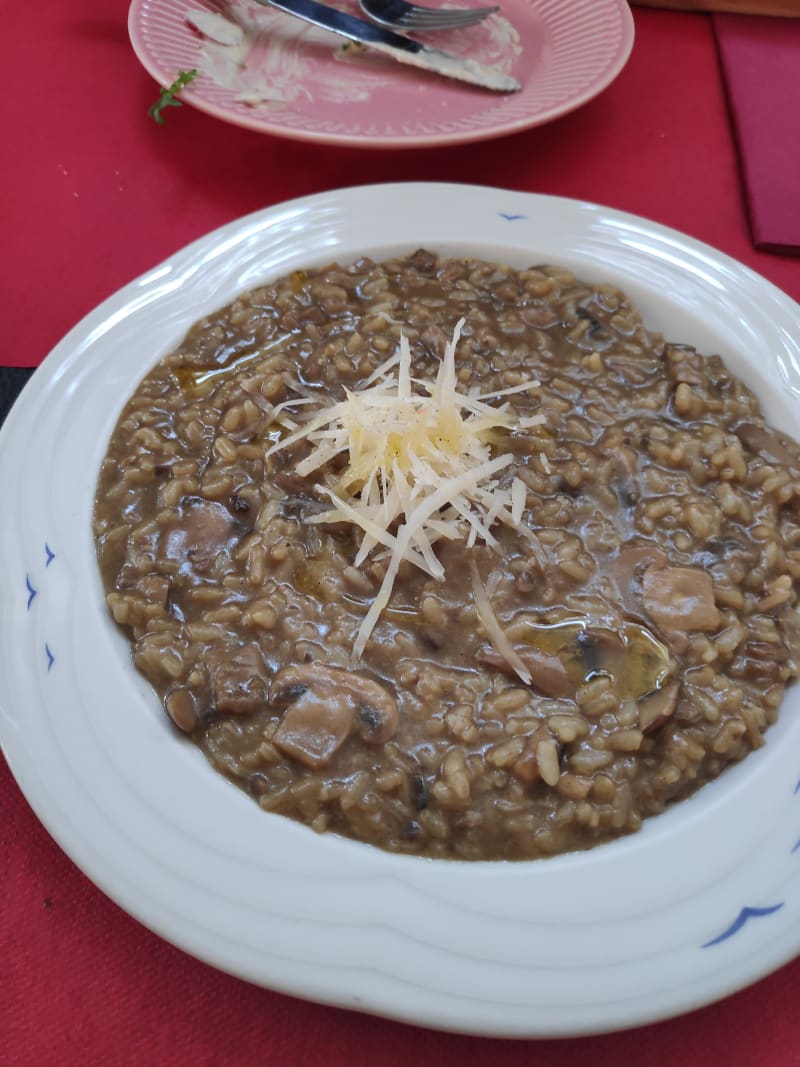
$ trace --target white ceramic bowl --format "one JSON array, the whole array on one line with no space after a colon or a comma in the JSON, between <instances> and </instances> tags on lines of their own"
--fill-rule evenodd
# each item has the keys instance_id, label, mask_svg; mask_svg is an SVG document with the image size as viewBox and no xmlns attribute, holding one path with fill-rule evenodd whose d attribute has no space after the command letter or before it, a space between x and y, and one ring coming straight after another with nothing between
<instances>
[{"instance_id":1,"label":"white ceramic bowl","mask_svg":"<svg viewBox=\"0 0 800 1067\"><path fill-rule=\"evenodd\" d=\"M99 887L144 924L202 960L265 986L307 998L452 1030L488 1035L535 1036L595 1033L654 1021L700 1006L746 985L792 958L800 947L800 693L792 689L764 748L632 836L581 854L518 864L442 862L392 855L269 815L211 769L195 746L175 738L152 691L131 666L128 644L106 616L89 524L97 472L119 410L144 373L179 341L191 323L246 289L293 269L368 254L377 258L423 246L524 265L546 261L566 264L587 280L609 280L627 290L653 329L723 357L757 392L771 421L795 433L800 411L800 310L788 297L742 265L676 232L597 205L472 186L400 184L343 190L285 203L233 223L198 241L103 303L60 343L32 378L0 433L0 488L7 507L0 534L3 568L0 601L0 739L11 768L35 811L61 846Z\"/></svg>"}]
</instances>

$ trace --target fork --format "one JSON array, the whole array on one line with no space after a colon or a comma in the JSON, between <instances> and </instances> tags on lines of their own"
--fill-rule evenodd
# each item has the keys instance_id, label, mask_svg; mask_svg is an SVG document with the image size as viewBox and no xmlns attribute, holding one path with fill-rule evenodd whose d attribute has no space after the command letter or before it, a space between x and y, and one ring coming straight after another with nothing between
<instances>
[{"instance_id":1,"label":"fork","mask_svg":"<svg viewBox=\"0 0 800 1067\"><path fill-rule=\"evenodd\" d=\"M490 14L499 10L498 6L471 8L436 9L407 2L403 0L359 0L360 7L370 20L380 25L393 29L422 31L461 28L476 24Z\"/></svg>"}]
</instances>

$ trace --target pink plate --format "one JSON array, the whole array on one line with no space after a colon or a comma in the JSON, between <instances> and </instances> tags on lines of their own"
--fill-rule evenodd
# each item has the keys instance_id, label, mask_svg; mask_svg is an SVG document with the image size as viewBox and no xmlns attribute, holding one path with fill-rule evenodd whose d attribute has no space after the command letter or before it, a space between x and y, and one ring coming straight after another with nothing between
<instances>
[{"instance_id":1,"label":"pink plate","mask_svg":"<svg viewBox=\"0 0 800 1067\"><path fill-rule=\"evenodd\" d=\"M133 0L129 14L129 31L134 50L146 70L164 87L172 83L180 71L196 68L200 74L182 93L180 98L213 116L257 131L309 141L365 147L415 147L479 141L516 132L553 120L584 104L608 86L623 68L633 45L633 22L627 0L500 0L502 10L472 28L427 35L426 44L497 67L520 80L522 90L507 95L478 89L347 47L342 38L249 0ZM357 0L336 0L337 6L358 15ZM446 0L441 6L464 6L463 0Z\"/></svg>"}]
</instances>

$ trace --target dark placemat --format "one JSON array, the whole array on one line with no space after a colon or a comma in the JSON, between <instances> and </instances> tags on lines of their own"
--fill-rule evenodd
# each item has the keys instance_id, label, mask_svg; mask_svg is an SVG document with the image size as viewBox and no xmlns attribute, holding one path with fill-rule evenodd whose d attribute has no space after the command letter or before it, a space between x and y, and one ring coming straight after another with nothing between
<instances>
[{"instance_id":1,"label":"dark placemat","mask_svg":"<svg viewBox=\"0 0 800 1067\"><path fill-rule=\"evenodd\" d=\"M0 367L0 425L4 420L18 395L33 373L34 368L9 367Z\"/></svg>"},{"instance_id":2,"label":"dark placemat","mask_svg":"<svg viewBox=\"0 0 800 1067\"><path fill-rule=\"evenodd\" d=\"M759 249L786 254L800 254L800 136L797 117L800 110L800 19L718 14L712 17L738 149L754 244Z\"/></svg>"}]
</instances>

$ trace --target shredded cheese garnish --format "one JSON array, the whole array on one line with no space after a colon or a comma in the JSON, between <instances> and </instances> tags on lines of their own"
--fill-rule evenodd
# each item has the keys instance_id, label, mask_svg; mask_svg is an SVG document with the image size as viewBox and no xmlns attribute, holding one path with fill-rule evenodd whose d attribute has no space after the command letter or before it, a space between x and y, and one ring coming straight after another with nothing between
<instances>
[{"instance_id":1,"label":"shredded cheese garnish","mask_svg":"<svg viewBox=\"0 0 800 1067\"><path fill-rule=\"evenodd\" d=\"M487 591L481 580L476 564L472 560L470 566L473 589L473 596L477 614L497 652L501 654L525 684L531 684L531 673L519 655L515 650L504 630L493 608Z\"/></svg>"},{"instance_id":2,"label":"shredded cheese garnish","mask_svg":"<svg viewBox=\"0 0 800 1067\"><path fill-rule=\"evenodd\" d=\"M322 410L274 445L266 455L306 439L313 447L309 455L296 465L297 474L306 478L345 452L349 462L336 483L319 485L332 502L333 508L306 520L315 523L350 522L364 532L354 564L360 565L378 544L388 551L388 563L380 588L357 634L352 655L359 660L377 621L389 601L401 562L408 561L436 579L444 578L444 568L432 547L439 539L463 539L469 548L480 541L494 548L498 543L490 528L499 522L521 531L540 560L542 550L534 534L522 524L527 487L516 477L502 487L498 477L514 461L511 453L496 451L498 431L511 432L543 423L543 415L519 417L505 404L494 407L486 401L536 388L540 383L532 379L492 394L459 393L454 354L465 320L458 321L433 382L412 377L410 344L402 332L398 351L374 371L361 391L345 390L345 399Z\"/></svg>"}]
</instances>

